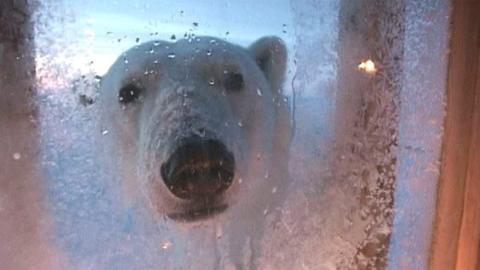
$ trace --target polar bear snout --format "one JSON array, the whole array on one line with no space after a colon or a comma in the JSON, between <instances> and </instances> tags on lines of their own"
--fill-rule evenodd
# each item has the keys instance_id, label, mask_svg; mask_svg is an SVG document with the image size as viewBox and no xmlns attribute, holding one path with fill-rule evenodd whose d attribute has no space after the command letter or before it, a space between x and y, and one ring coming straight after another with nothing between
<instances>
[{"instance_id":1,"label":"polar bear snout","mask_svg":"<svg viewBox=\"0 0 480 270\"><path fill-rule=\"evenodd\" d=\"M166 162L162 164L160 169L163 180L168 189L178 198L190 200L198 199L213 198L222 194L233 182L235 170L235 160L234 156L220 140L214 139L209 139L196 136L192 136L182 141L175 149Z\"/></svg>"}]
</instances>

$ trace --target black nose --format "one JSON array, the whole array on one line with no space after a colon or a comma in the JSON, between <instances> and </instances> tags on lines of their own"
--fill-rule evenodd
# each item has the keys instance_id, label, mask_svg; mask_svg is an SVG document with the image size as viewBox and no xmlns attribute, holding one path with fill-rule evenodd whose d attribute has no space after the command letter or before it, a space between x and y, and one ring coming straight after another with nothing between
<instances>
[{"instance_id":1,"label":"black nose","mask_svg":"<svg viewBox=\"0 0 480 270\"><path fill-rule=\"evenodd\" d=\"M235 163L233 154L227 150L226 146L221 142L217 140L193 137L183 141L181 145L175 149L172 155L161 166L161 174L164 181L169 190L176 196L183 199L193 199L213 197L225 191L231 184L234 177Z\"/></svg>"}]
</instances>

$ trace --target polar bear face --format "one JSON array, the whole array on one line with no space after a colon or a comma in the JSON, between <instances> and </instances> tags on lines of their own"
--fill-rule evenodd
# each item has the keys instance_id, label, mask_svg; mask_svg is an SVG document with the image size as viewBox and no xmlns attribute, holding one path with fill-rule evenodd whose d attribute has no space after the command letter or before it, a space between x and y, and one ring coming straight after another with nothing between
<instances>
[{"instance_id":1,"label":"polar bear face","mask_svg":"<svg viewBox=\"0 0 480 270\"><path fill-rule=\"evenodd\" d=\"M272 37L262 38L246 49L216 38L208 37L197 37L176 42L154 41L139 45L121 55L102 80L100 98L101 126L108 131L108 136L103 136L107 151L106 155L119 176L120 184L130 200L136 201L139 197L145 197L155 212L175 220L194 220L207 218L241 205L268 204L264 195L266 191L283 184L287 167L286 158L290 136L288 107L281 92L281 88L286 62L286 49L280 39Z\"/></svg>"}]
</instances>

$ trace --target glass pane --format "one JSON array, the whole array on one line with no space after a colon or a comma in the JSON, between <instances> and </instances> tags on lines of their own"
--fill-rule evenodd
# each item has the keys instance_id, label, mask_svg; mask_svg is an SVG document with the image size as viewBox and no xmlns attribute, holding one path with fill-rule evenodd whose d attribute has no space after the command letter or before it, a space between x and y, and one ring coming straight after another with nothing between
<instances>
[{"instance_id":1,"label":"glass pane","mask_svg":"<svg viewBox=\"0 0 480 270\"><path fill-rule=\"evenodd\" d=\"M38 173L35 190L39 207L35 214L25 213L39 231L38 250L46 250L44 269L426 269L442 127L446 59L434 56L447 54L449 1L317 1L147 1L98 1L44 0L26 8L27 17L31 17L30 30L31 40L29 62L35 69L26 84L35 85L34 100L36 127L15 130L33 137L31 151L38 152L38 167L25 169ZM0 165L8 167L23 159L21 151L9 150L6 161L0 160ZM15 268L31 268L36 262L28 261L23 265L11 264ZM7 141L5 148L15 149L15 143ZM0 74L12 68L1 65ZM8 194L23 195L18 190Z\"/></svg>"}]
</instances>

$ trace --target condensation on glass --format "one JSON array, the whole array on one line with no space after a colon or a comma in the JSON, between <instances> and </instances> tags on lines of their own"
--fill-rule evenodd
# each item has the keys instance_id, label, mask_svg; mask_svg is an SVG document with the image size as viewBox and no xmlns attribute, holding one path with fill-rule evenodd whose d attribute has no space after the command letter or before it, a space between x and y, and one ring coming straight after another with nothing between
<instances>
[{"instance_id":1,"label":"condensation on glass","mask_svg":"<svg viewBox=\"0 0 480 270\"><path fill-rule=\"evenodd\" d=\"M443 118L449 1L281 1L107 1L45 1L36 4L32 15L35 64L35 103L38 108L39 170L46 211L41 213L50 228L46 245L63 269L426 269L439 157Z\"/></svg>"}]
</instances>

